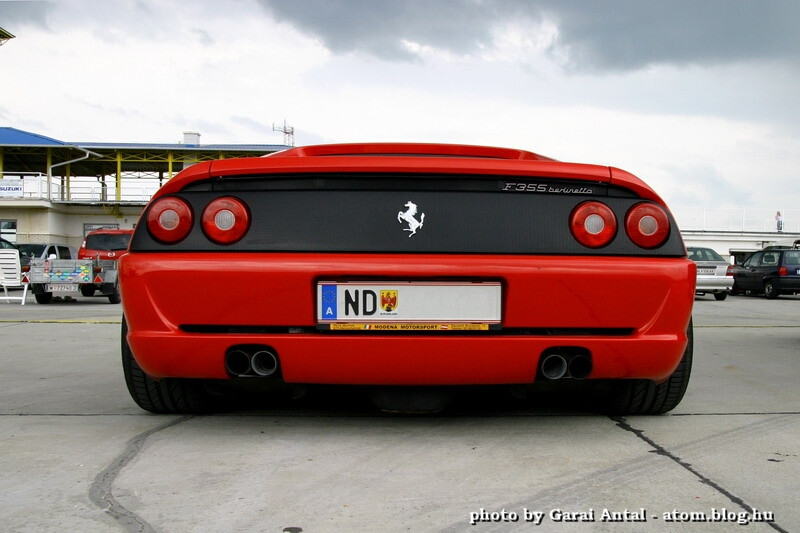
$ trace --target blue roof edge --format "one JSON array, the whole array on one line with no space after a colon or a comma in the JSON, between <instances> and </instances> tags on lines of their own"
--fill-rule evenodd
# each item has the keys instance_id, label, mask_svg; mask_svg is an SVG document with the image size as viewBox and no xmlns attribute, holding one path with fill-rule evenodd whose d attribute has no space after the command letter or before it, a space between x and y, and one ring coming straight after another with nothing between
<instances>
[{"instance_id":1,"label":"blue roof edge","mask_svg":"<svg viewBox=\"0 0 800 533\"><path fill-rule=\"evenodd\" d=\"M192 144L170 143L126 143L104 142L76 142L69 144L88 149L110 149L114 148L129 149L145 149L149 148L162 149L201 150L207 151L222 150L237 150L260 151L267 150L271 151L284 150L292 147L283 145L239 144Z\"/></svg>"},{"instance_id":2,"label":"blue roof edge","mask_svg":"<svg viewBox=\"0 0 800 533\"><path fill-rule=\"evenodd\" d=\"M71 144L42 135L21 130L11 127L0 127L0 146L58 146L69 147Z\"/></svg>"},{"instance_id":3,"label":"blue roof edge","mask_svg":"<svg viewBox=\"0 0 800 533\"><path fill-rule=\"evenodd\" d=\"M291 148L290 146L275 144L214 144L204 145L200 144L160 143L126 143L104 142L65 142L42 135L21 130L11 127L0 127L0 146L36 146L45 147L49 146L72 147L86 149L98 148L137 149L162 149L207 151L220 150L267 151L271 152L285 150Z\"/></svg>"}]
</instances>

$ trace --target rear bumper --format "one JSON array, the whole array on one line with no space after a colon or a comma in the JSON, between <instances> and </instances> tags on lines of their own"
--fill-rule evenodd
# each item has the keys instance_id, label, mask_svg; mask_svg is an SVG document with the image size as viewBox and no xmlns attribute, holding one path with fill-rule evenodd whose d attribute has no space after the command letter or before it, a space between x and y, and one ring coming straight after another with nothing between
<instances>
[{"instance_id":1,"label":"rear bumper","mask_svg":"<svg viewBox=\"0 0 800 533\"><path fill-rule=\"evenodd\" d=\"M279 359L280 377L288 383L404 385L510 384L531 383L536 379L540 356L551 347L579 347L588 350L593 362L590 379L615 378L644 378L659 381L669 377L681 359L687 341L684 333L669 335L640 335L622 338L568 337L477 337L453 336L432 338L411 336L367 337L319 334L249 335L232 338L228 335L155 334L144 332L131 332L129 342L140 366L152 377L228 378L223 356L232 345L255 344L271 347Z\"/></svg>"},{"instance_id":2,"label":"rear bumper","mask_svg":"<svg viewBox=\"0 0 800 533\"><path fill-rule=\"evenodd\" d=\"M800 292L800 276L780 276L782 277L773 278L773 281L780 291L793 292Z\"/></svg>"},{"instance_id":3,"label":"rear bumper","mask_svg":"<svg viewBox=\"0 0 800 533\"><path fill-rule=\"evenodd\" d=\"M130 253L120 263L122 299L129 330L128 341L139 365L152 377L229 378L225 368L225 352L235 345L254 344L270 347L278 356L282 380L292 383L365 384L405 385L530 383L536 378L540 355L551 347L580 347L588 351L594 363L590 379L619 378L665 379L674 371L685 349L696 280L694 265L686 259L425 255L405 256L356 254L158 254ZM440 334L361 334L315 331L316 281L323 279L460 279L501 281L503 288L503 331L469 336L452 332Z\"/></svg>"},{"instance_id":4,"label":"rear bumper","mask_svg":"<svg viewBox=\"0 0 800 533\"><path fill-rule=\"evenodd\" d=\"M715 292L728 292L733 288L734 278L731 276L697 276L696 292L712 293Z\"/></svg>"}]
</instances>

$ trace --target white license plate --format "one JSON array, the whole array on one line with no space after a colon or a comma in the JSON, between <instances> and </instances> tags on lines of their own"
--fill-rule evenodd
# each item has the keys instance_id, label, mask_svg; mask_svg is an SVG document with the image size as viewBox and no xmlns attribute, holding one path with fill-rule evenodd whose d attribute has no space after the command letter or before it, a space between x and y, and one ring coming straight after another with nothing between
<instances>
[{"instance_id":1,"label":"white license plate","mask_svg":"<svg viewBox=\"0 0 800 533\"><path fill-rule=\"evenodd\" d=\"M76 284L48 284L45 288L45 292L78 292L80 287Z\"/></svg>"},{"instance_id":2,"label":"white license plate","mask_svg":"<svg viewBox=\"0 0 800 533\"><path fill-rule=\"evenodd\" d=\"M715 275L717 269L713 268L699 268L698 270L698 274L701 275Z\"/></svg>"},{"instance_id":3,"label":"white license plate","mask_svg":"<svg viewBox=\"0 0 800 533\"><path fill-rule=\"evenodd\" d=\"M365 323L424 324L440 325L473 323L486 324L499 324L501 320L501 284L496 282L319 282L317 286L317 319L320 324Z\"/></svg>"}]
</instances>

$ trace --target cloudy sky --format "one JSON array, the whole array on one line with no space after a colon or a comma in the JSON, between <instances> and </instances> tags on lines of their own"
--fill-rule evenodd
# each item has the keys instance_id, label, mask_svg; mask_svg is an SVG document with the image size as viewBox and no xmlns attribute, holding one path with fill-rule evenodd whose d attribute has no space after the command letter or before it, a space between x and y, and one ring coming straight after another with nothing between
<instances>
[{"instance_id":1,"label":"cloudy sky","mask_svg":"<svg viewBox=\"0 0 800 533\"><path fill-rule=\"evenodd\" d=\"M631 171L650 183L674 207L736 207L800 210L800 1L791 0L124 0L0 1L0 26L16 36L0 48L0 124L74 142L180 142L184 131L200 131L202 143L282 144L283 136L272 128L285 122L295 128L296 145L362 141L416 141L495 145L526 149L562 160L612 165Z\"/></svg>"}]
</instances>

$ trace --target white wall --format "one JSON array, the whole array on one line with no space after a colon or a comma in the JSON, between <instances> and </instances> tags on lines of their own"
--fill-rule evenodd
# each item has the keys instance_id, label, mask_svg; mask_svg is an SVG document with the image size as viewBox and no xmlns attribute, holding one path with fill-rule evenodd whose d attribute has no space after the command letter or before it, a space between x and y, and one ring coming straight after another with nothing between
<instances>
[{"instance_id":1,"label":"white wall","mask_svg":"<svg viewBox=\"0 0 800 533\"><path fill-rule=\"evenodd\" d=\"M132 229L138 221L142 206L121 207L116 214L111 206L94 205L66 206L56 206L49 208L43 203L13 206L9 206L9 202L3 202L7 205L0 204L0 219L17 221L17 234L16 239L17 243L48 242L63 243L77 248L81 245L84 235L84 224L117 224L120 229Z\"/></svg>"}]
</instances>

